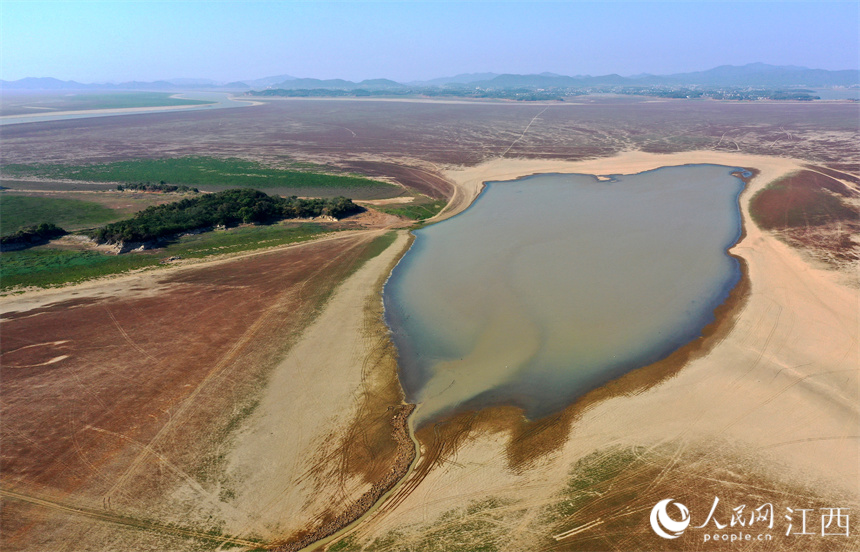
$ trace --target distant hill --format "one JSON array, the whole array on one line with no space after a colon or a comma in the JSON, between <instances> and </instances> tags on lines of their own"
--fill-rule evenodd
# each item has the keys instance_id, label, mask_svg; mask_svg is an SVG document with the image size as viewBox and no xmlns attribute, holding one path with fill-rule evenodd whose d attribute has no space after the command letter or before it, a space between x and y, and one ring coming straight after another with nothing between
<instances>
[{"instance_id":1,"label":"distant hill","mask_svg":"<svg viewBox=\"0 0 860 552\"><path fill-rule=\"evenodd\" d=\"M547 74L527 75L504 74L490 80L468 83L471 86L476 86L484 88L495 88L499 89L508 88L571 88L629 84L631 80L616 74L607 75L598 77L584 76L558 76Z\"/></svg>"},{"instance_id":2,"label":"distant hill","mask_svg":"<svg viewBox=\"0 0 860 552\"><path fill-rule=\"evenodd\" d=\"M412 86L442 86L450 84L464 84L482 81L487 81L499 76L497 73L468 73L466 74L459 74L452 77L443 77L425 81L414 81L407 84Z\"/></svg>"},{"instance_id":3,"label":"distant hill","mask_svg":"<svg viewBox=\"0 0 860 552\"><path fill-rule=\"evenodd\" d=\"M298 78L290 75L283 74L281 75L266 77L258 79L243 80L240 82L246 83L249 87L257 89L269 87L283 82L297 79Z\"/></svg>"},{"instance_id":4,"label":"distant hill","mask_svg":"<svg viewBox=\"0 0 860 552\"><path fill-rule=\"evenodd\" d=\"M704 85L715 86L727 85L736 86L804 86L813 87L846 86L860 84L860 71L850 70L832 71L793 66L776 66L759 63L755 63L742 66L723 65L706 71L678 74L661 77L649 77L667 81L672 84Z\"/></svg>"},{"instance_id":5,"label":"distant hill","mask_svg":"<svg viewBox=\"0 0 860 552\"><path fill-rule=\"evenodd\" d=\"M222 83L206 79L179 78L168 81L141 82L135 81L116 84L86 84L73 81L63 81L53 78L26 78L15 81L0 81L0 88L7 90L134 90L175 91L197 89L220 90L241 90L282 89L286 90L403 91L418 89L440 88L444 89L477 88L498 90L511 89L561 89L620 86L796 87L822 88L827 87L860 85L860 70L833 71L793 66L777 66L760 63L753 63L741 66L726 65L703 71L665 75L642 74L628 77L612 74L600 76L566 76L548 72L527 75L486 73L471 73L403 84L387 79L372 79L356 82L340 79L300 78L284 75Z\"/></svg>"},{"instance_id":6,"label":"distant hill","mask_svg":"<svg viewBox=\"0 0 860 552\"><path fill-rule=\"evenodd\" d=\"M142 82L132 81L119 84L85 84L74 81L63 81L53 78L26 78L15 81L0 80L0 88L7 90L29 90L38 91L61 90L146 90L151 91L162 90L166 91L191 88L201 88L201 85L180 85L167 81Z\"/></svg>"},{"instance_id":7,"label":"distant hill","mask_svg":"<svg viewBox=\"0 0 860 552\"><path fill-rule=\"evenodd\" d=\"M402 89L407 88L407 86L388 79L376 79L364 80L358 83L339 79L330 79L326 80L307 78L301 78L286 81L271 86L271 88L275 88L291 90L308 89L351 90L361 89L374 90L383 90Z\"/></svg>"},{"instance_id":8,"label":"distant hill","mask_svg":"<svg viewBox=\"0 0 860 552\"><path fill-rule=\"evenodd\" d=\"M174 85L181 86L204 87L216 86L219 84L212 79L198 78L176 78L174 79L170 79L167 81Z\"/></svg>"},{"instance_id":9,"label":"distant hill","mask_svg":"<svg viewBox=\"0 0 860 552\"><path fill-rule=\"evenodd\" d=\"M469 85L490 88L508 88L512 87L533 88L568 88L602 86L675 86L679 85L787 87L798 86L815 87L848 86L860 84L860 71L852 70L832 71L791 66L775 66L759 63L742 66L722 66L706 71L661 76L657 75L642 75L634 77L625 77L615 74L600 76L583 76L571 77L546 74L534 75L500 75L490 80L468 83Z\"/></svg>"},{"instance_id":10,"label":"distant hill","mask_svg":"<svg viewBox=\"0 0 860 552\"><path fill-rule=\"evenodd\" d=\"M9 90L55 90L78 89L83 89L90 85L81 84L74 81L63 81L53 78L39 78L29 77L14 81L10 81L0 80L0 87Z\"/></svg>"}]
</instances>

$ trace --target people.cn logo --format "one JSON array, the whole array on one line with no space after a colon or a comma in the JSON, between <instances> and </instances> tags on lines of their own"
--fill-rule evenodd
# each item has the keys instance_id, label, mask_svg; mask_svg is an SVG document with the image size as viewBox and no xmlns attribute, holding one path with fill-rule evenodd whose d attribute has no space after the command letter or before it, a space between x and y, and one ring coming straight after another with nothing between
<instances>
[{"instance_id":1,"label":"people.cn logo","mask_svg":"<svg viewBox=\"0 0 860 552\"><path fill-rule=\"evenodd\" d=\"M665 539L674 539L679 537L690 524L690 515L686 506L678 502L674 502L673 499L665 499L658 502L651 510L650 521L652 528L656 534ZM670 517L667 511L669 505L673 502L680 512L681 516L680 521L676 521Z\"/></svg>"}]
</instances>

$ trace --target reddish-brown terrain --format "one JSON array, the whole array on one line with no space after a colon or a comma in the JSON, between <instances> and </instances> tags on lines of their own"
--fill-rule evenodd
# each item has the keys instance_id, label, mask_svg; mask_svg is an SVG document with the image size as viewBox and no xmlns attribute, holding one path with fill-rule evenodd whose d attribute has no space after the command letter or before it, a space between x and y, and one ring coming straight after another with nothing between
<instances>
[{"instance_id":1,"label":"reddish-brown terrain","mask_svg":"<svg viewBox=\"0 0 860 552\"><path fill-rule=\"evenodd\" d=\"M233 531L256 513L229 509L246 498L223 478L231 453L225 445L262 409L259 396L280 390L266 383L334 288L374 247L366 233L65 292L65 300L2 311L2 394L0 394L0 548L7 551L97 548L171 550L256 545L257 532ZM239 157L275 164L299 159L395 180L431 197L453 197L451 212L460 212L488 179L506 179L544 170L552 164L628 153L694 152L675 163L717 162L764 169L760 162L778 157L790 168L765 171L757 187L798 167L794 160L815 164L813 171L852 183L860 170L856 103L649 101L640 98L580 98L564 104L279 100L248 108L80 119L2 127L2 163L82 163L183 155ZM689 451L653 448L655 456L639 456L640 448L692 432L709 437L714 428L683 425L673 406L692 414L707 406L719 431L739 412L770 448L793 458L830 458L841 469L857 452L844 427L857 420L853 409L846 415L830 413L843 404L799 383L820 380L836 391L857 389L827 377L849 371L830 340L853 331L857 322L829 324L830 302L821 307L806 300L811 270L748 220L752 294L739 315L738 329L700 361L652 392L613 398L566 424L506 425L506 430L430 429L421 435L425 458L355 541L378 550L490 543L526 550L596 518L579 518L561 508L574 460L619 444L637 453L631 469L636 485L614 475L595 486L596 493L634 489L651 479L652 458L672 484L648 488L673 493L690 482L674 466L695 465L691 478L710 477L715 462L696 464ZM365 376L387 370L373 393L359 388L363 398L345 427L349 438L320 444L321 456L306 455L294 478L337 488L294 506L312 513L303 534L286 530L278 536L294 544L351 518L403 471L405 463L388 458L406 449L390 435L398 397L394 356L384 328L348 327L342 337L369 332L377 348L349 351ZM618 157L574 168L592 175L661 167L664 156L620 169ZM278 412L254 426L305 435L303 424ZM829 272L811 279L825 298L857 297L832 284ZM820 425L830 420L832 442L845 443L841 460L825 446ZM781 417L785 412L819 412L814 424L795 425ZM595 533L578 535L579 546L553 539L552 547L595 549ZM283 383L295 396L325 364L316 359L306 379ZM292 440L270 441L262 429L251 436L280 454ZM512 435L532 447L527 452L507 447L508 426L526 428ZM348 399L308 397L323 419L332 403ZM478 163L524 163L522 167L485 171ZM566 517L548 524L543 509L558 506ZM605 503L630 513L629 504L608 492ZM542 432L550 444L546 449L525 438ZM391 222L379 212L364 215L383 227ZM667 434L659 420L670 420L680 427ZM751 416L774 409L767 424ZM476 168L460 183L451 174ZM706 394L716 381L722 395Z\"/></svg>"},{"instance_id":2,"label":"reddish-brown terrain","mask_svg":"<svg viewBox=\"0 0 860 552\"><path fill-rule=\"evenodd\" d=\"M860 192L856 188L856 178L848 174L819 167L811 167L810 170L802 170L773 182L754 197L750 205L751 211L757 223L764 228L777 232L787 242L808 252L818 258L837 266L850 266L860 260L860 244L854 238L860 231Z\"/></svg>"},{"instance_id":3,"label":"reddish-brown terrain","mask_svg":"<svg viewBox=\"0 0 860 552\"><path fill-rule=\"evenodd\" d=\"M267 373L337 284L371 253L373 240L364 232L271 252L164 274L145 284L118 290L108 296L66 300L32 309L5 313L2 319L3 394L0 398L0 431L3 437L0 477L3 493L3 550L33 549L33 542L54 543L49 536L57 534L70 538L87 528L74 525L87 517L99 516L116 524L175 535L168 522L185 531L219 530L218 526L208 526L193 513L160 505L164 492L175 479L186 479L217 498L218 447L254 408L253 396L266 382ZM51 515L67 511L74 515Z\"/></svg>"},{"instance_id":4,"label":"reddish-brown terrain","mask_svg":"<svg viewBox=\"0 0 860 552\"><path fill-rule=\"evenodd\" d=\"M276 162L289 158L346 166L361 160L357 169L385 175L388 164L373 169L368 163L392 163L437 171L440 165L470 165L501 156L577 160L635 150L659 153L699 150L710 150L793 157L856 173L860 167L860 153L857 149L857 105L850 102L732 102L646 99L627 97L585 97L546 104L498 102L404 102L377 100L272 100L260 106L181 113L159 113L12 125L2 128L3 163L75 163L185 155L232 156ZM421 189L422 176L401 173L392 175Z\"/></svg>"}]
</instances>

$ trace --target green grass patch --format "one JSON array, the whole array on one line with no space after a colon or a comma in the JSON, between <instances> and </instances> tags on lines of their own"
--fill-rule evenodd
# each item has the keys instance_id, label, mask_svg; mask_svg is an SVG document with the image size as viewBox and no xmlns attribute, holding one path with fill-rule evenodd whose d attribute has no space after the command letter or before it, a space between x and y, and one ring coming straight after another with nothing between
<instances>
[{"instance_id":1,"label":"green grass patch","mask_svg":"<svg viewBox=\"0 0 860 552\"><path fill-rule=\"evenodd\" d=\"M51 223L68 230L90 227L113 221L121 218L122 214L97 203L72 199L49 198L9 195L3 193L0 197L0 235L5 236L15 233L25 227L45 223Z\"/></svg>"},{"instance_id":2,"label":"green grass patch","mask_svg":"<svg viewBox=\"0 0 860 552\"><path fill-rule=\"evenodd\" d=\"M0 267L0 289L5 290L20 286L47 287L67 283L78 282L98 277L156 265L160 258L149 255L109 255L92 251L78 251L41 248L34 248L29 250L5 252Z\"/></svg>"},{"instance_id":3,"label":"green grass patch","mask_svg":"<svg viewBox=\"0 0 860 552\"><path fill-rule=\"evenodd\" d=\"M613 480L628 470L641 467L642 463L642 455L646 452L642 446L636 449L622 448L618 447L605 451L597 451L578 461L574 467L567 485L561 495L563 499L553 507L551 519L563 519L571 516L605 492L605 487ZM625 494L623 499L630 498Z\"/></svg>"},{"instance_id":4,"label":"green grass patch","mask_svg":"<svg viewBox=\"0 0 860 552\"><path fill-rule=\"evenodd\" d=\"M0 265L0 289L6 291L19 286L47 287L77 282L138 269L158 266L164 257L179 256L186 258L201 258L214 255L254 250L308 240L328 231L322 225L310 223L291 226L282 225L243 227L183 237L164 248L148 252L111 255L94 251L69 250L44 247L3 253L3 261Z\"/></svg>"},{"instance_id":5,"label":"green grass patch","mask_svg":"<svg viewBox=\"0 0 860 552\"><path fill-rule=\"evenodd\" d=\"M353 535L350 535L343 539L339 541L332 545L328 548L328 552L346 552L357 551L361 549L361 548L356 542Z\"/></svg>"},{"instance_id":6,"label":"green grass patch","mask_svg":"<svg viewBox=\"0 0 860 552\"><path fill-rule=\"evenodd\" d=\"M438 200L428 203L422 203L404 204L400 206L389 207L383 206L376 207L380 211L414 220L425 220L434 216L440 212L447 204L447 200Z\"/></svg>"},{"instance_id":7,"label":"green grass patch","mask_svg":"<svg viewBox=\"0 0 860 552\"><path fill-rule=\"evenodd\" d=\"M183 157L162 159L143 159L77 166L38 164L10 164L2 167L3 178L28 177L52 179L66 179L99 182L160 182L196 186L224 186L263 189L285 188L296 189L328 188L351 189L375 188L381 190L398 190L396 186L376 180L353 175L338 175L268 167L256 162L234 158L224 159L205 157Z\"/></svg>"},{"instance_id":8,"label":"green grass patch","mask_svg":"<svg viewBox=\"0 0 860 552\"><path fill-rule=\"evenodd\" d=\"M433 526L422 533L419 542L407 541L400 532L394 530L379 538L364 549L369 551L406 549L427 552L496 552L505 548L501 538L503 533L500 527L509 527L517 523L506 517L508 513L505 508L511 502L493 498L489 498L481 501L474 501L465 507L447 511L434 521ZM404 542L409 542L409 546L403 546Z\"/></svg>"},{"instance_id":9,"label":"green grass patch","mask_svg":"<svg viewBox=\"0 0 860 552\"><path fill-rule=\"evenodd\" d=\"M362 264L368 260L377 256L393 244L398 234L394 231L390 231L380 237L375 239L370 245L363 256L360 259L360 263Z\"/></svg>"},{"instance_id":10,"label":"green grass patch","mask_svg":"<svg viewBox=\"0 0 860 552\"><path fill-rule=\"evenodd\" d=\"M263 226L251 226L235 228L224 231L217 231L188 236L184 236L174 243L161 250L161 256L181 256L185 258L200 258L220 254L254 250L303 241L310 239L328 231L324 226L313 223L305 223L294 226L279 225Z\"/></svg>"}]
</instances>

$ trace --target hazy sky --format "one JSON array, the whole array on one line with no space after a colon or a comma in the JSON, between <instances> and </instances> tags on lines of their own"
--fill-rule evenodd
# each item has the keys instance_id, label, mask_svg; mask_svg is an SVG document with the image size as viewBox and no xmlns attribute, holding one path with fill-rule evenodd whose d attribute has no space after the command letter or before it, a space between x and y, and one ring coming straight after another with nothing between
<instances>
[{"instance_id":1,"label":"hazy sky","mask_svg":"<svg viewBox=\"0 0 860 552\"><path fill-rule=\"evenodd\" d=\"M718 65L757 62L828 69L856 69L860 63L860 1L822 2L461 2L248 2L214 1L156 2L113 1L91 2L45 2L0 0L0 79L48 76L87 82L150 80L190 77L228 81L286 74L302 77L360 79L384 77L406 82L467 72L591 74L664 74L708 69Z\"/></svg>"}]
</instances>

